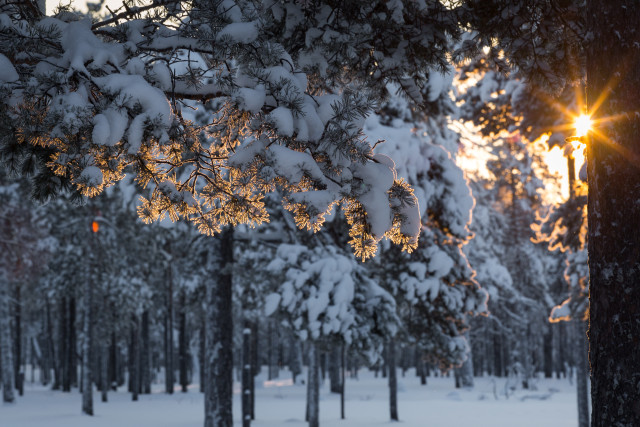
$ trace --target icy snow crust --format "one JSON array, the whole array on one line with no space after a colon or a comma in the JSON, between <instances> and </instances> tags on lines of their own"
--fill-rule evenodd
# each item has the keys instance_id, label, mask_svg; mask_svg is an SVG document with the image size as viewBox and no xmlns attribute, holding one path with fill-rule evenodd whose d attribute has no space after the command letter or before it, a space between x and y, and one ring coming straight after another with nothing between
<instances>
[{"instance_id":1,"label":"icy snow crust","mask_svg":"<svg viewBox=\"0 0 640 427\"><path fill-rule=\"evenodd\" d=\"M428 425L443 427L477 426L482 427L566 427L577 426L575 385L567 379L537 379L537 391L518 390L508 399L502 394L508 380L490 377L475 378L475 386L472 390L456 389L453 377L428 377L428 386L421 386L414 370L410 369L405 376L398 372L398 397L399 415L403 427L421 427ZM98 391L94 396L95 416L90 419L80 411L80 396L76 393L62 393L26 383L24 397L19 397L16 404L3 406L0 411L0 424L9 427L102 427L125 426L148 427L202 427L203 394L198 392L199 384L190 385L188 393L165 394L161 376L152 387L152 395L139 395L139 401L132 403L130 394L124 389L109 393L109 403L101 403ZM330 392L328 381L320 387L320 424L327 426L364 427L389 424L388 384L386 378L374 378L374 373L362 368L356 378L346 376L346 420L340 420L340 395ZM282 370L279 378L268 382L264 366L256 379L256 418L252 425L258 427L304 427L308 425L304 420L307 385L292 383L290 371ZM234 383L233 415L235 420L241 420L240 383ZM298 378L307 378L304 371ZM494 389L498 394L498 400L494 396Z\"/></svg>"}]
</instances>

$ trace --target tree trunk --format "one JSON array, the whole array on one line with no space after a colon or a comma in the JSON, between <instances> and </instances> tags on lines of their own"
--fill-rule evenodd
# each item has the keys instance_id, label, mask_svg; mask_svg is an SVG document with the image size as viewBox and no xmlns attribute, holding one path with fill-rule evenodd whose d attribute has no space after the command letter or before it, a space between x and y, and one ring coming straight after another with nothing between
<instances>
[{"instance_id":1,"label":"tree trunk","mask_svg":"<svg viewBox=\"0 0 640 427\"><path fill-rule=\"evenodd\" d=\"M341 385L340 375L341 369L340 363L341 355L341 347L335 345L330 349L329 358L329 369L330 389L331 393L341 393L342 388Z\"/></svg>"},{"instance_id":2,"label":"tree trunk","mask_svg":"<svg viewBox=\"0 0 640 427\"><path fill-rule=\"evenodd\" d=\"M145 310L142 315L142 324L141 328L142 338L142 343L140 359L141 359L140 366L141 374L141 393L146 394L151 394L151 363L150 340L149 317L149 311Z\"/></svg>"},{"instance_id":3,"label":"tree trunk","mask_svg":"<svg viewBox=\"0 0 640 427\"><path fill-rule=\"evenodd\" d=\"M100 369L101 375L100 379L101 389L101 402L108 402L108 390L110 386L109 381L109 349L106 340L100 344L101 349L100 360Z\"/></svg>"},{"instance_id":4,"label":"tree trunk","mask_svg":"<svg viewBox=\"0 0 640 427\"><path fill-rule=\"evenodd\" d=\"M78 368L77 345L76 322L76 298L72 296L69 300L68 329L68 351L67 351L69 370L69 388L78 386Z\"/></svg>"},{"instance_id":5,"label":"tree trunk","mask_svg":"<svg viewBox=\"0 0 640 427\"><path fill-rule=\"evenodd\" d=\"M397 380L395 339L391 338L387 343L386 362L388 369L389 402L390 406L390 419L393 421L398 421L397 392Z\"/></svg>"},{"instance_id":6,"label":"tree trunk","mask_svg":"<svg viewBox=\"0 0 640 427\"><path fill-rule=\"evenodd\" d=\"M614 2L602 0L588 0L587 5L587 27L592 35L587 52L588 101L593 107L597 131L593 133L587 146L588 178L588 238L590 290L590 344L592 415L592 426L640 426L640 352L636 351L640 338L637 303L640 299L640 256L638 242L640 238L640 202L640 118L636 112L640 110L640 51L636 46L639 41L637 25L640 20L640 5L637 1L623 0ZM617 117L616 121L597 124L600 118Z\"/></svg>"},{"instance_id":7,"label":"tree trunk","mask_svg":"<svg viewBox=\"0 0 640 427\"><path fill-rule=\"evenodd\" d=\"M13 361L11 340L10 317L9 304L8 283L2 278L0 278L0 356L2 368L3 402L12 402L15 400L14 389Z\"/></svg>"},{"instance_id":8,"label":"tree trunk","mask_svg":"<svg viewBox=\"0 0 640 427\"><path fill-rule=\"evenodd\" d=\"M207 320L207 327L205 351L206 386L205 391L205 427L231 427L233 423L232 411L233 359L232 349L233 343L232 290L232 278L231 269L233 261L233 228L227 226L218 238L213 241L209 250L207 263L210 274L206 284Z\"/></svg>"},{"instance_id":9,"label":"tree trunk","mask_svg":"<svg viewBox=\"0 0 640 427\"><path fill-rule=\"evenodd\" d=\"M571 322L575 324L577 345L576 346L576 361L577 365L576 376L577 396L578 418L578 427L589 427L589 411L588 378L588 342L586 334L585 322L577 319Z\"/></svg>"},{"instance_id":10,"label":"tree trunk","mask_svg":"<svg viewBox=\"0 0 640 427\"><path fill-rule=\"evenodd\" d=\"M544 372L545 378L553 378L553 324L547 324L547 331L544 335L543 345L544 363Z\"/></svg>"},{"instance_id":11,"label":"tree trunk","mask_svg":"<svg viewBox=\"0 0 640 427\"><path fill-rule=\"evenodd\" d=\"M173 351L173 285L172 268L170 264L167 268L167 287L165 295L165 303L166 307L164 339L165 343L164 354L165 352L165 393L172 394L174 390L174 374Z\"/></svg>"},{"instance_id":12,"label":"tree trunk","mask_svg":"<svg viewBox=\"0 0 640 427\"><path fill-rule=\"evenodd\" d=\"M132 401L137 401L139 396L140 382L140 363L139 334L138 319L136 315L134 314L131 319L131 335L130 358L129 367L130 365L129 380L130 385L129 388L132 394Z\"/></svg>"},{"instance_id":13,"label":"tree trunk","mask_svg":"<svg viewBox=\"0 0 640 427\"><path fill-rule=\"evenodd\" d=\"M307 403L307 419L309 427L319 427L319 394L320 384L319 361L318 351L315 343L310 343L308 355L309 359L308 374Z\"/></svg>"},{"instance_id":14,"label":"tree trunk","mask_svg":"<svg viewBox=\"0 0 640 427\"><path fill-rule=\"evenodd\" d=\"M59 349L60 355L59 359L61 364L61 386L63 392L70 392L71 388L71 384L70 377L71 373L70 358L68 354L70 350L69 339L69 323L68 318L69 314L67 297L63 297L60 302L60 306L59 337L58 335L59 343Z\"/></svg>"},{"instance_id":15,"label":"tree trunk","mask_svg":"<svg viewBox=\"0 0 640 427\"><path fill-rule=\"evenodd\" d=\"M242 351L242 423L243 427L249 427L251 423L251 401L252 397L251 392L251 383L254 379L252 374L251 357L251 330L249 326L249 322L245 320L243 332Z\"/></svg>"},{"instance_id":16,"label":"tree trunk","mask_svg":"<svg viewBox=\"0 0 640 427\"><path fill-rule=\"evenodd\" d=\"M255 378L260 372L258 349L258 339L259 327L257 322L253 321L251 324L252 333L251 336L251 362L253 379L251 382L251 419L255 421Z\"/></svg>"},{"instance_id":17,"label":"tree trunk","mask_svg":"<svg viewBox=\"0 0 640 427\"><path fill-rule=\"evenodd\" d=\"M22 352L22 313L21 290L21 286L16 283L15 292L14 328L14 351L15 349L14 358L14 382L20 396L22 396L24 389L23 385L24 379L24 374L21 370Z\"/></svg>"},{"instance_id":18,"label":"tree trunk","mask_svg":"<svg viewBox=\"0 0 640 427\"><path fill-rule=\"evenodd\" d=\"M341 419L345 419L345 381L346 359L345 355L346 351L346 345L342 343L341 350L341 389L340 393L341 413Z\"/></svg>"},{"instance_id":19,"label":"tree trunk","mask_svg":"<svg viewBox=\"0 0 640 427\"><path fill-rule=\"evenodd\" d=\"M88 415L93 415L93 407L91 359L92 333L92 329L91 325L92 319L91 313L92 299L92 290L91 279L86 279L84 286L84 323L83 327L84 343L83 341L82 378L83 387L82 396L82 412Z\"/></svg>"},{"instance_id":20,"label":"tree trunk","mask_svg":"<svg viewBox=\"0 0 640 427\"><path fill-rule=\"evenodd\" d=\"M188 370L188 346L186 318L186 293L183 288L180 293L180 303L179 326L179 377L181 388L183 393L188 391L188 382L189 384L187 368Z\"/></svg>"},{"instance_id":21,"label":"tree trunk","mask_svg":"<svg viewBox=\"0 0 640 427\"><path fill-rule=\"evenodd\" d=\"M206 382L205 373L205 352L206 330L206 322L204 318L201 324L199 336L199 352L198 356L199 360L199 364L200 388L200 392L204 394Z\"/></svg>"}]
</instances>

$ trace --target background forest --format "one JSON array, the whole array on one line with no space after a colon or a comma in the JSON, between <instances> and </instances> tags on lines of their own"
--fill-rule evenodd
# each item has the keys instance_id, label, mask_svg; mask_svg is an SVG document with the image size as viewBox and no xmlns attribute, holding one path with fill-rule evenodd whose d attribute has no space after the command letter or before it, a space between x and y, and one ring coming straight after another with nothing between
<instances>
[{"instance_id":1,"label":"background forest","mask_svg":"<svg viewBox=\"0 0 640 427\"><path fill-rule=\"evenodd\" d=\"M398 373L413 372L427 388L427 377L449 375L456 388L472 388L477 377L493 377L495 399L506 399L518 390L536 391L539 378L575 378L581 427L588 425L585 317L588 274L586 247L586 177L582 145L564 142L575 133L573 122L581 111L581 81L565 87L553 102L541 88L523 83L529 70L505 71L504 51L470 31L436 28L441 51L464 52L455 61L418 53L398 59L391 50L349 52L373 30L342 8L349 26L332 25L352 38L345 42L330 33L306 32L306 51L288 56L300 43L299 20L322 2L297 1L270 9L259 35L250 6L235 17L232 2L218 2L217 30L198 28L188 9L162 2L164 12L142 18L147 11L130 4L100 18L100 5L89 5L93 23L67 8L29 28L9 2L0 1L1 89L15 101L18 77L33 76L20 90L27 103L3 103L2 158L6 167L0 171L0 360L4 402L16 401L35 381L60 392L82 391L84 413L93 414L93 388L108 402L110 393L128 391L134 401L162 385L165 393L205 391L205 425L229 425L232 382L240 383L243 426L261 415L255 412L256 380L290 379L306 386L306 417L312 427L318 425L321 382L344 399L345 383L365 370L388 379L390 418L398 421ZM209 50L163 33L178 28L187 37L213 37L224 48ZM47 38L61 40L62 56L52 53L57 47L26 48L14 40L16 33L31 43ZM390 31L410 25L399 4L387 7ZM169 93L174 123L164 122L163 93ZM345 72L328 54L360 64ZM437 1L428 7L445 15L451 11ZM420 69L419 78L409 79L399 70ZM302 79L292 63L300 64L308 74ZM284 49L268 43L269 36L282 41ZM117 53L106 41L126 48ZM162 22L151 31L148 22Z\"/></svg>"}]
</instances>

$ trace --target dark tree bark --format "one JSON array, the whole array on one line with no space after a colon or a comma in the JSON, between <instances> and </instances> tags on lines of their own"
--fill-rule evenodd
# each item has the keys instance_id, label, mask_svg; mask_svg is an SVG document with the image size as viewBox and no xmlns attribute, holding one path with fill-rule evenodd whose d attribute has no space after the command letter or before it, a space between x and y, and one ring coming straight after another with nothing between
<instances>
[{"instance_id":1,"label":"dark tree bark","mask_svg":"<svg viewBox=\"0 0 640 427\"><path fill-rule=\"evenodd\" d=\"M252 397L251 384L254 380L252 372L251 359L251 331L249 322L245 320L243 332L242 351L242 423L243 427L249 427L251 423L251 403Z\"/></svg>"},{"instance_id":2,"label":"dark tree bark","mask_svg":"<svg viewBox=\"0 0 640 427\"><path fill-rule=\"evenodd\" d=\"M9 297L7 289L8 283L0 283L0 356L2 368L2 375L3 401L9 403L15 400L14 390L13 359L11 344L10 311L9 308Z\"/></svg>"},{"instance_id":3,"label":"dark tree bark","mask_svg":"<svg viewBox=\"0 0 640 427\"><path fill-rule=\"evenodd\" d=\"M206 284L207 326L205 353L206 384L205 391L205 427L231 427L233 423L232 411L233 357L232 279L231 269L233 261L233 228L227 226L219 237L212 241L208 256L209 279Z\"/></svg>"},{"instance_id":4,"label":"dark tree bark","mask_svg":"<svg viewBox=\"0 0 640 427\"><path fill-rule=\"evenodd\" d=\"M167 288L165 294L165 301L166 311L164 327L164 338L165 344L164 348L165 358L165 393L173 394L175 381L174 378L173 347L173 277L171 264L167 268Z\"/></svg>"},{"instance_id":5,"label":"dark tree bark","mask_svg":"<svg viewBox=\"0 0 640 427\"><path fill-rule=\"evenodd\" d=\"M109 351L109 377L110 387L115 391L118 380L118 354L117 349L116 334L113 330L111 334L111 339Z\"/></svg>"},{"instance_id":6,"label":"dark tree bark","mask_svg":"<svg viewBox=\"0 0 640 427\"><path fill-rule=\"evenodd\" d=\"M200 378L200 392L204 393L206 380L205 377L205 365L204 361L205 357L205 352L206 330L206 323L204 319L203 319L199 334L199 352L198 356L199 360L199 366L200 370L199 374Z\"/></svg>"},{"instance_id":7,"label":"dark tree bark","mask_svg":"<svg viewBox=\"0 0 640 427\"><path fill-rule=\"evenodd\" d=\"M132 400L137 401L139 396L140 382L140 357L139 332L138 319L136 315L132 315L131 322L131 328L130 332L131 336L131 344L130 348L131 352L129 356L130 358L129 367L130 365L129 380L130 385L129 387L132 394Z\"/></svg>"},{"instance_id":8,"label":"dark tree bark","mask_svg":"<svg viewBox=\"0 0 640 427\"><path fill-rule=\"evenodd\" d=\"M57 373L58 367L57 360L53 340L53 332L51 312L51 308L48 299L45 303L46 308L45 323L45 333L46 335L44 339L48 362L46 366L48 377L47 384L49 383L51 370L54 372L53 377L55 379L60 375Z\"/></svg>"},{"instance_id":9,"label":"dark tree bark","mask_svg":"<svg viewBox=\"0 0 640 427\"><path fill-rule=\"evenodd\" d=\"M68 327L68 348L67 352L69 371L69 391L73 385L73 387L78 387L78 375L77 373L78 369L77 344L76 321L76 298L72 296L69 300Z\"/></svg>"},{"instance_id":10,"label":"dark tree bark","mask_svg":"<svg viewBox=\"0 0 640 427\"><path fill-rule=\"evenodd\" d=\"M100 344L100 374L101 396L101 402L108 402L109 377L109 352L107 343L106 341Z\"/></svg>"},{"instance_id":11,"label":"dark tree bark","mask_svg":"<svg viewBox=\"0 0 640 427\"><path fill-rule=\"evenodd\" d=\"M341 393L342 388L341 385L341 362L340 364L341 356L341 347L336 345L331 347L329 354L329 367L330 391L333 393Z\"/></svg>"},{"instance_id":12,"label":"dark tree bark","mask_svg":"<svg viewBox=\"0 0 640 427\"><path fill-rule=\"evenodd\" d=\"M580 320L574 320L576 331L576 370L577 403L578 413L578 427L589 427L589 406L588 383L588 342L586 334L586 326L584 321Z\"/></svg>"},{"instance_id":13,"label":"dark tree bark","mask_svg":"<svg viewBox=\"0 0 640 427\"><path fill-rule=\"evenodd\" d=\"M86 279L84 286L84 307L83 332L84 336L82 360L82 382L83 386L82 397L82 413L89 415L93 415L93 395L91 362L92 334L92 312L91 308L92 304L92 287L91 279Z\"/></svg>"},{"instance_id":14,"label":"dark tree bark","mask_svg":"<svg viewBox=\"0 0 640 427\"><path fill-rule=\"evenodd\" d=\"M258 348L258 340L259 326L257 322L253 321L251 324L251 328L252 332L251 337L251 363L252 369L253 381L251 381L251 419L255 421L255 378L260 372Z\"/></svg>"},{"instance_id":15,"label":"dark tree bark","mask_svg":"<svg viewBox=\"0 0 640 427\"><path fill-rule=\"evenodd\" d=\"M142 315L142 323L141 327L142 343L140 354L141 393L146 394L151 394L151 363L150 340L149 315L148 310L145 310Z\"/></svg>"},{"instance_id":16,"label":"dark tree bark","mask_svg":"<svg viewBox=\"0 0 640 427\"><path fill-rule=\"evenodd\" d=\"M544 335L543 345L544 363L544 372L545 378L552 378L553 376L553 324L549 324L547 327L547 331Z\"/></svg>"},{"instance_id":17,"label":"dark tree bark","mask_svg":"<svg viewBox=\"0 0 640 427\"><path fill-rule=\"evenodd\" d=\"M341 376L341 389L340 393L341 413L341 419L345 419L345 381L346 359L345 355L346 351L346 345L342 343L341 350L341 370L340 368Z\"/></svg>"},{"instance_id":18,"label":"dark tree bark","mask_svg":"<svg viewBox=\"0 0 640 427\"><path fill-rule=\"evenodd\" d=\"M395 339L391 338L387 343L386 362L388 369L389 402L390 406L390 419L394 421L398 421L397 394L397 380Z\"/></svg>"},{"instance_id":19,"label":"dark tree bark","mask_svg":"<svg viewBox=\"0 0 640 427\"><path fill-rule=\"evenodd\" d=\"M15 291L14 327L14 355L13 359L14 365L14 383L19 395L22 396L24 392L24 374L21 370L22 354L22 313L21 290L20 284L16 284Z\"/></svg>"},{"instance_id":20,"label":"dark tree bark","mask_svg":"<svg viewBox=\"0 0 640 427\"><path fill-rule=\"evenodd\" d=\"M587 5L587 27L592 35L587 51L588 100L596 123L597 132L593 132L587 145L588 195L588 241L590 286L590 327L589 331L591 372L592 427L611 426L640 426L640 352L636 351L640 338L640 324L638 320L638 302L640 298L640 255L638 243L640 239L640 118L637 113L640 108L640 51L637 47L640 40L637 24L640 20L640 5L637 1L623 0L614 2L603 0L588 0ZM602 122L598 119L617 117L616 121Z\"/></svg>"},{"instance_id":21,"label":"dark tree bark","mask_svg":"<svg viewBox=\"0 0 640 427\"><path fill-rule=\"evenodd\" d=\"M180 303L179 326L179 378L182 392L187 392L189 383L188 374L188 346L186 318L186 293L183 288L180 293Z\"/></svg>"},{"instance_id":22,"label":"dark tree bark","mask_svg":"<svg viewBox=\"0 0 640 427\"><path fill-rule=\"evenodd\" d=\"M307 405L307 419L309 427L319 427L319 393L320 383L319 360L319 356L317 347L315 343L310 343L308 354L309 361L308 370Z\"/></svg>"}]
</instances>

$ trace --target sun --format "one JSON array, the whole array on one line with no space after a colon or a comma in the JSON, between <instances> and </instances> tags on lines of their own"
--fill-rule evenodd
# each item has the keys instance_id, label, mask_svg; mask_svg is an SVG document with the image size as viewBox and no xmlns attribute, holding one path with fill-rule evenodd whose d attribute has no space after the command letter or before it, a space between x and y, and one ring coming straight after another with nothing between
<instances>
[{"instance_id":1,"label":"sun","mask_svg":"<svg viewBox=\"0 0 640 427\"><path fill-rule=\"evenodd\" d=\"M576 131L576 136L581 137L586 136L591 129L592 121L589 115L585 114L581 114L581 115L577 117L574 124Z\"/></svg>"}]
</instances>

